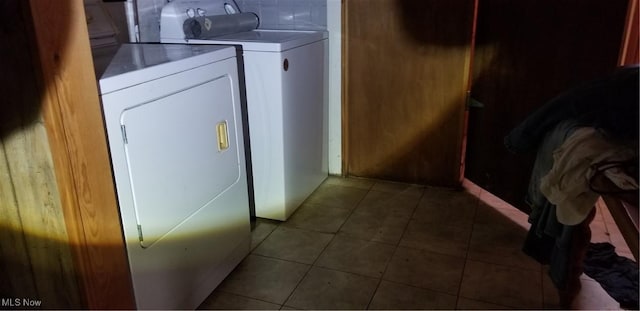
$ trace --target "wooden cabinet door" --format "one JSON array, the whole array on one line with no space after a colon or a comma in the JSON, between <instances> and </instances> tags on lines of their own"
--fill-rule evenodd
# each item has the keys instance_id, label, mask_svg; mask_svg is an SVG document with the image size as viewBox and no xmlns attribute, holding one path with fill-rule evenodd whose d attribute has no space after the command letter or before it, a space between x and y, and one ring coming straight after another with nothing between
<instances>
[{"instance_id":1,"label":"wooden cabinet door","mask_svg":"<svg viewBox=\"0 0 640 311\"><path fill-rule=\"evenodd\" d=\"M344 0L344 80L345 93L343 114L344 152L343 170L347 175L437 185L459 185L465 110L465 101L470 66L474 0Z\"/></svg>"},{"instance_id":2,"label":"wooden cabinet door","mask_svg":"<svg viewBox=\"0 0 640 311\"><path fill-rule=\"evenodd\" d=\"M469 115L468 136L466 158L466 177L521 209L526 209L523 200L535 154L510 154L503 145L503 137L529 114L562 91L588 80L606 75L616 69L627 8L627 0L584 0L576 1L538 0L479 0L475 51L474 56L472 97L483 103L484 108L471 108Z\"/></svg>"}]
</instances>

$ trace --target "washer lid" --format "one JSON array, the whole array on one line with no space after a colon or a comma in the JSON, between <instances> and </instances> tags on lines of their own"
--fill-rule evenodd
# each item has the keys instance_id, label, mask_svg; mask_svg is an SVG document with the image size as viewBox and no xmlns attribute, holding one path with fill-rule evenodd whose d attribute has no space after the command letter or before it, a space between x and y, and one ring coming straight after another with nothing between
<instances>
[{"instance_id":1,"label":"washer lid","mask_svg":"<svg viewBox=\"0 0 640 311\"><path fill-rule=\"evenodd\" d=\"M270 30L258 29L253 31L242 32L221 36L213 39L203 40L189 40L189 43L196 44L237 44L242 45L244 51L255 51L278 52L284 51L328 38L328 33L325 31L314 31Z\"/></svg>"},{"instance_id":2,"label":"washer lid","mask_svg":"<svg viewBox=\"0 0 640 311\"><path fill-rule=\"evenodd\" d=\"M123 44L118 50L100 79L100 93L104 94L169 75L233 57L236 57L237 50L232 46L209 45L152 44Z\"/></svg>"}]
</instances>

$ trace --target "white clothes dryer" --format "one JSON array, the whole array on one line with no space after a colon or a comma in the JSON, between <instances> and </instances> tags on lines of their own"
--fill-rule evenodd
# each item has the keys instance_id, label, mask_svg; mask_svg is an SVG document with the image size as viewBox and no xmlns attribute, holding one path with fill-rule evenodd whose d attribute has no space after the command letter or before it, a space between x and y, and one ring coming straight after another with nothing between
<instances>
[{"instance_id":1,"label":"white clothes dryer","mask_svg":"<svg viewBox=\"0 0 640 311\"><path fill-rule=\"evenodd\" d=\"M126 44L121 46L99 82L105 121L123 228L137 308L142 309L195 309L250 251L250 223L247 180L244 153L237 56L235 47L149 44Z\"/></svg>"}]
</instances>

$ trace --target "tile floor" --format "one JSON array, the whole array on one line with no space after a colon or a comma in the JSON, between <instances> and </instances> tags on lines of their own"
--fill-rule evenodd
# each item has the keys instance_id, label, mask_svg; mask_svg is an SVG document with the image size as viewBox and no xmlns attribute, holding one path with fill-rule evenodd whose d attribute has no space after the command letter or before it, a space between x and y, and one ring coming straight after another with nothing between
<instances>
[{"instance_id":1,"label":"tile floor","mask_svg":"<svg viewBox=\"0 0 640 311\"><path fill-rule=\"evenodd\" d=\"M252 234L252 252L202 304L199 309L484 309L558 309L557 295L544 267L522 253L521 248L528 226L526 215L466 180L463 191L361 179L329 177L286 222L257 219ZM619 309L619 304L607 295L598 283L583 275L581 292L572 309ZM613 242L620 254L632 257L611 217L605 209L600 208L592 226L594 242Z\"/></svg>"}]
</instances>

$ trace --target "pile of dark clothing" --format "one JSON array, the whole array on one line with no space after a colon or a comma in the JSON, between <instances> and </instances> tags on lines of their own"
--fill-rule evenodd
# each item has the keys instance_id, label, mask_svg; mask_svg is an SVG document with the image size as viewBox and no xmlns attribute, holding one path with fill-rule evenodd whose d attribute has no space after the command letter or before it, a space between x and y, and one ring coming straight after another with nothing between
<instances>
[{"instance_id":1,"label":"pile of dark clothing","mask_svg":"<svg viewBox=\"0 0 640 311\"><path fill-rule=\"evenodd\" d=\"M584 273L598 282L609 295L619 302L621 307L627 309L639 309L639 294L638 290L639 276L639 269L637 263L625 257L618 256L615 251L615 247L609 243L591 243L586 255L584 263Z\"/></svg>"},{"instance_id":2,"label":"pile of dark clothing","mask_svg":"<svg viewBox=\"0 0 640 311\"><path fill-rule=\"evenodd\" d=\"M624 148L626 157L637 157L639 125L639 71L637 66L623 68L606 78L591 82L561 94L530 115L506 136L504 142L507 149L514 153L537 152L525 202L533 209L529 216L531 227L523 248L524 252L541 263L549 265L549 275L558 289L566 288L570 266L574 231L578 229L579 224L589 217L593 217L593 205L599 194L589 193L586 178L580 181L578 174L570 183L585 183L579 187L587 188L584 192L574 190L570 193L561 193L564 199L563 206L550 202L548 186L544 194L540 186L548 182L549 174L555 170L561 156L557 150L568 149L565 145L573 143L572 147L585 147L583 142L569 142L569 140L586 133L599 139L597 148L587 149L594 155L590 158L582 154L575 154L576 159L563 159L565 164L574 165L580 161L592 160L602 153L596 149L609 142L613 146ZM572 187L576 184L568 184L555 187L557 189ZM561 180L567 176L561 176L556 180ZM612 155L619 155L617 149ZM635 282L635 292L639 291ZM564 205L568 205L570 209L566 209Z\"/></svg>"}]
</instances>

